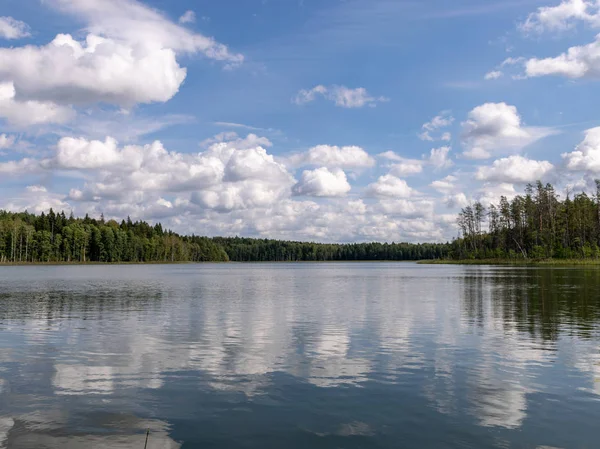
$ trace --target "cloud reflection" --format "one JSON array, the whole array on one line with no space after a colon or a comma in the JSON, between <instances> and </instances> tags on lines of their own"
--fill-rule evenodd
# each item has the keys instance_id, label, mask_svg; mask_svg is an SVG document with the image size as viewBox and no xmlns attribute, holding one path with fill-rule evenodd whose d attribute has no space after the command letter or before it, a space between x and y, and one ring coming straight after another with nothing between
<instances>
[{"instance_id":1,"label":"cloud reflection","mask_svg":"<svg viewBox=\"0 0 600 449\"><path fill-rule=\"evenodd\" d=\"M583 310L577 303L578 291L563 290L559 297L560 286L577 282L564 273L545 276L533 271L469 267L422 268L415 265L379 264L324 264L320 265L266 265L181 267L168 276L161 273L164 267L144 267L121 276L110 269L111 281L76 279L63 284L41 280L30 287L43 293L44 300L26 301L26 289L10 295L8 287L0 311L0 330L9 336L15 351L2 353L0 363L18 365L20 372L1 372L4 379L26 375L51 389L44 394L53 400L91 401L97 407L147 407L162 391L167 397L178 389L237 402L265 401L265 397L286 395L281 390L273 391L280 376L285 374L287 385L305 385L317 389L389 387L390 392L403 391L412 397L414 407L428 406L443 416L459 416L484 428L520 429L534 410L529 402L531 395L542 393L559 360L566 373L579 373L586 390L600 396L600 357L589 329L597 325L598 311L590 300ZM140 438L136 432L116 435L52 436L43 443L48 447L128 447ZM332 435L372 435L372 423L358 419L345 430L325 432ZM35 394L23 393L19 400L38 406L42 387ZM576 343L569 359L559 358L564 340ZM168 436L166 424L156 432L164 437L164 447L179 447ZM19 437L23 447L42 441L34 434ZM33 427L32 417L7 417L22 426ZM48 367L34 378L39 366Z\"/></svg>"}]
</instances>

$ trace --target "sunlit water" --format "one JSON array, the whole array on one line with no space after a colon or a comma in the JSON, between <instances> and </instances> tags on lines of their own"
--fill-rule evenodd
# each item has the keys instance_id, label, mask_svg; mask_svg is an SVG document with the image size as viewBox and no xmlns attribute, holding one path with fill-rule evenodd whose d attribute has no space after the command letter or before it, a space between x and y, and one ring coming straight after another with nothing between
<instances>
[{"instance_id":1,"label":"sunlit water","mask_svg":"<svg viewBox=\"0 0 600 449\"><path fill-rule=\"evenodd\" d=\"M149 448L592 448L600 447L600 270L430 266L410 264L253 264L132 266L0 267L0 448L143 448L146 428L150 428Z\"/></svg>"}]
</instances>

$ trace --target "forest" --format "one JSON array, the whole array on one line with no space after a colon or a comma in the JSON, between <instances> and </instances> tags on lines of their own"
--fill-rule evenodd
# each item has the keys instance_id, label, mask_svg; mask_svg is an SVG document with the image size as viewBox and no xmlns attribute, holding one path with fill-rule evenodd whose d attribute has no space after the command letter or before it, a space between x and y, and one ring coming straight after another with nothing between
<instances>
[{"instance_id":1,"label":"forest","mask_svg":"<svg viewBox=\"0 0 600 449\"><path fill-rule=\"evenodd\" d=\"M291 261L396 260L440 259L449 257L450 244L368 243L346 244L327 244L232 237L206 237L180 235L162 227L160 223L152 225L143 221L133 221L129 218L120 221L90 218L87 214L84 218L67 217L64 212L56 213L52 210L38 215L26 212L14 213L0 210L0 263L88 263L92 262L109 263L131 262L138 263L164 262Z\"/></svg>"},{"instance_id":2,"label":"forest","mask_svg":"<svg viewBox=\"0 0 600 449\"><path fill-rule=\"evenodd\" d=\"M568 191L562 200L551 184L528 184L523 195L519 195L510 200L502 196L498 204L492 204L487 208L477 202L462 209L458 216L457 222L463 236L450 244L449 258L458 260L473 259L595 259L600 258L600 180L596 180L596 192L591 196L584 192L573 195Z\"/></svg>"}]
</instances>

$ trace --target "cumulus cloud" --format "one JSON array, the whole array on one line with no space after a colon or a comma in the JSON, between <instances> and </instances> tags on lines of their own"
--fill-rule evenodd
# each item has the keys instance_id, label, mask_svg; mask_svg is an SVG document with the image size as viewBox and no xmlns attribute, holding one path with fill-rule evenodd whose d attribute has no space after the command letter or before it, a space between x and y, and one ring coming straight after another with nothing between
<instances>
[{"instance_id":1,"label":"cumulus cloud","mask_svg":"<svg viewBox=\"0 0 600 449\"><path fill-rule=\"evenodd\" d=\"M392 161L403 161L406 159L392 151L387 151L376 155L380 158Z\"/></svg>"},{"instance_id":2,"label":"cumulus cloud","mask_svg":"<svg viewBox=\"0 0 600 449\"><path fill-rule=\"evenodd\" d=\"M581 171L596 174L600 173L600 127L595 127L585 131L585 137L581 143L579 143L573 152L561 154L566 164L567 169L573 171Z\"/></svg>"},{"instance_id":3,"label":"cumulus cloud","mask_svg":"<svg viewBox=\"0 0 600 449\"><path fill-rule=\"evenodd\" d=\"M494 182L485 183L476 191L475 196L485 207L489 207L492 204L498 205L502 196L506 197L509 201L516 197L518 193L512 183Z\"/></svg>"},{"instance_id":4,"label":"cumulus cloud","mask_svg":"<svg viewBox=\"0 0 600 449\"><path fill-rule=\"evenodd\" d=\"M390 100L385 97L380 97L376 98L371 96L366 89L361 87L357 88L349 88L345 86L341 86L335 85L328 87L322 85L318 85L312 88L300 90L293 100L293 102L299 105L310 103L320 96L334 102L338 107L351 108L361 108L365 106L375 107L378 102L385 102Z\"/></svg>"},{"instance_id":5,"label":"cumulus cloud","mask_svg":"<svg viewBox=\"0 0 600 449\"><path fill-rule=\"evenodd\" d=\"M457 176L449 175L444 178L440 180L433 181L430 186L439 192L445 194L451 192L455 187L455 183L458 179Z\"/></svg>"},{"instance_id":6,"label":"cumulus cloud","mask_svg":"<svg viewBox=\"0 0 600 449\"><path fill-rule=\"evenodd\" d=\"M500 159L493 162L492 166L485 166L477 168L476 179L483 181L492 181L506 183L524 183L533 182L546 176L554 167L550 162L533 160L518 155L514 155L509 157Z\"/></svg>"},{"instance_id":7,"label":"cumulus cloud","mask_svg":"<svg viewBox=\"0 0 600 449\"><path fill-rule=\"evenodd\" d=\"M186 76L186 69L178 65L177 56L181 53L201 53L209 58L221 61L230 66L242 63L243 56L230 53L226 47L212 39L193 32L170 21L160 13L134 0L49 0L46 4L73 15L86 24L87 36L81 41L68 34L59 34L47 45L0 48L0 79L2 94L0 100L1 115L13 123L23 125L66 121L70 105L86 105L98 102L127 107L142 103L166 102L177 93ZM19 112L12 112L15 107Z\"/></svg>"},{"instance_id":8,"label":"cumulus cloud","mask_svg":"<svg viewBox=\"0 0 600 449\"><path fill-rule=\"evenodd\" d=\"M303 172L300 180L293 188L294 194L299 195L322 197L331 197L344 196L352 189L343 170L337 168L330 171L327 167L322 167L314 170L307 170Z\"/></svg>"},{"instance_id":9,"label":"cumulus cloud","mask_svg":"<svg viewBox=\"0 0 600 449\"><path fill-rule=\"evenodd\" d=\"M19 160L9 160L11 161L0 162L0 174L5 175L4 178L11 176L15 177L20 176L26 174L36 173L42 171L42 168L39 161L35 159L29 158L24 158Z\"/></svg>"},{"instance_id":10,"label":"cumulus cloud","mask_svg":"<svg viewBox=\"0 0 600 449\"><path fill-rule=\"evenodd\" d=\"M378 178L376 182L369 185L366 190L367 194L374 196L380 197L409 198L415 193L413 189L409 187L405 180L389 174L388 175L384 175Z\"/></svg>"},{"instance_id":11,"label":"cumulus cloud","mask_svg":"<svg viewBox=\"0 0 600 449\"><path fill-rule=\"evenodd\" d=\"M597 35L595 41L587 45L570 47L568 51L557 56L542 59L534 58L530 59L525 62L525 77L536 77L552 75L561 76L569 78L592 78L596 79L600 77L600 35Z\"/></svg>"},{"instance_id":12,"label":"cumulus cloud","mask_svg":"<svg viewBox=\"0 0 600 449\"><path fill-rule=\"evenodd\" d=\"M447 208L452 209L464 207L469 204L469 199L466 194L462 191L461 187L457 185L458 177L453 175L449 175L442 179L433 181L429 186L444 195L441 200L443 204L445 204Z\"/></svg>"},{"instance_id":13,"label":"cumulus cloud","mask_svg":"<svg viewBox=\"0 0 600 449\"><path fill-rule=\"evenodd\" d=\"M263 139L251 134L247 138L215 143L205 151L196 154L180 153L166 150L159 140L147 145L128 145L121 147L110 137L103 141L66 137L59 140L53 157L42 159L25 158L18 161L0 162L0 173L6 173L14 176L58 170L72 173L70 177L85 179L85 186L71 189L69 196L70 200L92 202L113 201L126 205L146 202L148 198L166 194L195 193L190 199L196 205L217 210L226 210L267 205L289 196L296 181L283 165L258 144Z\"/></svg>"},{"instance_id":14,"label":"cumulus cloud","mask_svg":"<svg viewBox=\"0 0 600 449\"><path fill-rule=\"evenodd\" d=\"M4 203L0 204L0 209L16 211L26 210L30 212L38 214L42 212L47 212L51 207L55 210L62 210L67 211L71 210L71 205L64 200L64 195L48 192L45 186L34 185L26 187L23 192L9 199L0 199Z\"/></svg>"},{"instance_id":15,"label":"cumulus cloud","mask_svg":"<svg viewBox=\"0 0 600 449\"><path fill-rule=\"evenodd\" d=\"M121 151L117 146L117 141L109 137L103 142L96 140L89 141L83 138L64 137L58 142L56 155L54 163L58 168L67 169L100 169L113 167L114 168L126 170L139 168L141 164L143 155L138 151L139 147L132 146L126 147Z\"/></svg>"},{"instance_id":16,"label":"cumulus cloud","mask_svg":"<svg viewBox=\"0 0 600 449\"><path fill-rule=\"evenodd\" d=\"M60 106L48 101L24 100L18 100L16 97L16 91L13 82L0 82L0 118L5 118L9 124L18 127L51 123L64 123L73 117L74 113L70 107Z\"/></svg>"},{"instance_id":17,"label":"cumulus cloud","mask_svg":"<svg viewBox=\"0 0 600 449\"><path fill-rule=\"evenodd\" d=\"M383 199L377 206L379 210L386 215L410 218L432 218L434 211L435 202L428 200L421 200L413 201L405 199Z\"/></svg>"},{"instance_id":18,"label":"cumulus cloud","mask_svg":"<svg viewBox=\"0 0 600 449\"><path fill-rule=\"evenodd\" d=\"M205 151L195 154L180 153L166 150L159 140L147 145L128 145L121 147L110 137L103 141L69 137L59 139L54 157L39 160L26 158L19 161L0 162L0 173L9 173L13 175L58 170L86 180L84 187L73 187L68 196L71 201L89 203L102 203L105 210L140 210L143 205L145 213L176 215L186 209L210 209L218 212L270 206L291 195L291 188L296 182L286 168L258 144L263 139L250 134L247 138L215 143ZM164 195L175 195L177 200L172 202Z\"/></svg>"},{"instance_id":19,"label":"cumulus cloud","mask_svg":"<svg viewBox=\"0 0 600 449\"><path fill-rule=\"evenodd\" d=\"M445 196L443 202L449 209L460 208L466 207L469 203L467 196L462 192L461 192Z\"/></svg>"},{"instance_id":20,"label":"cumulus cloud","mask_svg":"<svg viewBox=\"0 0 600 449\"><path fill-rule=\"evenodd\" d=\"M439 115L435 116L432 120L422 125L422 131L419 135L419 139L426 141L432 141L439 140L448 141L451 139L451 135L449 132L445 132L438 136L434 136L439 130L447 127L451 125L454 121L454 117L452 117L449 111L442 111Z\"/></svg>"},{"instance_id":21,"label":"cumulus cloud","mask_svg":"<svg viewBox=\"0 0 600 449\"><path fill-rule=\"evenodd\" d=\"M136 48L132 44L90 34L82 43L67 34L60 34L48 45L39 47L33 46L0 49L0 79L12 82L20 97L42 101L49 101L59 104L86 104L101 102L128 107L138 103L165 102L175 95L186 76L186 70L180 67L176 60L176 53L170 48Z\"/></svg>"},{"instance_id":22,"label":"cumulus cloud","mask_svg":"<svg viewBox=\"0 0 600 449\"><path fill-rule=\"evenodd\" d=\"M545 137L555 133L551 128L539 127L528 127L523 125L516 107L503 103L486 103L475 108L469 112L467 120L462 123L462 142L465 149L463 156L470 159L486 159L491 157L494 152L503 151L517 151Z\"/></svg>"},{"instance_id":23,"label":"cumulus cloud","mask_svg":"<svg viewBox=\"0 0 600 449\"><path fill-rule=\"evenodd\" d=\"M409 176L418 174L422 173L424 161L418 160L407 159L403 161L390 166L390 173L396 176Z\"/></svg>"},{"instance_id":24,"label":"cumulus cloud","mask_svg":"<svg viewBox=\"0 0 600 449\"><path fill-rule=\"evenodd\" d=\"M0 17L0 38L9 39L7 40L18 39L31 36L29 26L25 23L21 21L15 19L11 17L3 16L5 17Z\"/></svg>"},{"instance_id":25,"label":"cumulus cloud","mask_svg":"<svg viewBox=\"0 0 600 449\"><path fill-rule=\"evenodd\" d=\"M387 151L377 155L378 158L393 162L395 163L389 164L390 174L401 177L415 175L421 173L423 170L423 165L427 162L423 160L405 158L392 151Z\"/></svg>"},{"instance_id":26,"label":"cumulus cloud","mask_svg":"<svg viewBox=\"0 0 600 449\"><path fill-rule=\"evenodd\" d=\"M437 171L451 167L453 164L449 157L450 147L444 146L445 147L435 148L430 150L429 154L424 154L421 159L413 159L405 158L391 151L384 152L377 155L380 159L383 159L394 162L387 165L390 169L390 174L401 177L419 174L423 172L424 167L431 166Z\"/></svg>"},{"instance_id":27,"label":"cumulus cloud","mask_svg":"<svg viewBox=\"0 0 600 449\"><path fill-rule=\"evenodd\" d=\"M433 167L437 170L447 169L453 165L453 162L449 158L449 152L451 151L451 147L446 146L434 149L431 149L428 160Z\"/></svg>"},{"instance_id":28,"label":"cumulus cloud","mask_svg":"<svg viewBox=\"0 0 600 449\"><path fill-rule=\"evenodd\" d=\"M160 220L166 226L182 232L215 235L244 235L262 237L330 241L435 241L446 240L454 235L453 222L435 214L435 200L420 195L402 179L391 174L380 177L361 192L365 199L348 200L346 196L351 190L350 182L340 165L358 166L355 158L348 159L345 151L315 153L304 162L324 160L332 165L318 165L299 173L296 181L292 172L267 150L272 144L267 139L251 134L243 139L234 134L216 137L197 154L168 150L159 140L146 145L122 144L110 137L98 140L67 136L59 139L51 154L42 157L0 162L0 180L35 175L43 181L50 175L60 179L56 189L64 193L50 192L35 184L23 193L11 193L11 200L0 205L14 210L73 209L75 213L120 218L128 215L135 219ZM447 195L457 195L456 188L448 191ZM428 159L422 159L424 166L430 163ZM446 177L448 184L457 180Z\"/></svg>"},{"instance_id":29,"label":"cumulus cloud","mask_svg":"<svg viewBox=\"0 0 600 449\"><path fill-rule=\"evenodd\" d=\"M318 145L305 152L292 155L288 161L292 166L305 166L309 165L316 166L321 166L348 169L368 168L375 165L375 160L363 149L357 146L346 146L342 147L326 145Z\"/></svg>"},{"instance_id":30,"label":"cumulus cloud","mask_svg":"<svg viewBox=\"0 0 600 449\"><path fill-rule=\"evenodd\" d=\"M179 19L179 23L183 24L194 23L195 23L196 19L196 15L194 11L190 10L187 10Z\"/></svg>"},{"instance_id":31,"label":"cumulus cloud","mask_svg":"<svg viewBox=\"0 0 600 449\"><path fill-rule=\"evenodd\" d=\"M538 8L536 12L530 14L524 23L520 24L519 28L526 33L542 33L548 31L564 31L574 27L577 22L583 22L594 27L600 26L600 4L596 1L574 0L563 0L559 5L553 6L546 6Z\"/></svg>"},{"instance_id":32,"label":"cumulus cloud","mask_svg":"<svg viewBox=\"0 0 600 449\"><path fill-rule=\"evenodd\" d=\"M600 77L600 35L597 35L594 41L586 45L570 47L567 51L554 57L540 58L532 58L523 62L525 70L524 77L559 76L575 79L580 78L592 78L596 79ZM541 33L547 31L562 31L572 28L579 22L584 23L593 28L600 28L600 2L580 0L564 0L558 6L542 7L530 15L520 28L526 32Z\"/></svg>"}]
</instances>

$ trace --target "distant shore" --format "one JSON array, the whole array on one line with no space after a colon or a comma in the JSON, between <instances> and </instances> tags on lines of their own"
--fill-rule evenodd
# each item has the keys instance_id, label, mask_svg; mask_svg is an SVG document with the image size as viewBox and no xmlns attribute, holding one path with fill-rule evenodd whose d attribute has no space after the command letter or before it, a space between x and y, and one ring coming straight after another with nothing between
<instances>
[{"instance_id":1,"label":"distant shore","mask_svg":"<svg viewBox=\"0 0 600 449\"><path fill-rule=\"evenodd\" d=\"M462 260L440 259L438 260L423 260L417 263L422 264L459 265L494 265L517 266L600 266L600 259L470 259Z\"/></svg>"},{"instance_id":2,"label":"distant shore","mask_svg":"<svg viewBox=\"0 0 600 449\"><path fill-rule=\"evenodd\" d=\"M107 265L105 266L114 265L178 265L189 264L212 263L228 263L226 262L200 262L178 261L171 262L169 261L160 261L138 262L82 262L76 261L72 262L62 261L50 261L48 262L0 262L0 267L17 266L86 266Z\"/></svg>"},{"instance_id":3,"label":"distant shore","mask_svg":"<svg viewBox=\"0 0 600 449\"><path fill-rule=\"evenodd\" d=\"M172 261L124 262L81 262L77 261L73 262L60 261L40 262L0 262L0 267L17 266L100 266L123 265L181 265L224 264L282 264L286 263L303 264L313 264L317 263L322 264L351 263L422 263L414 260L327 260L305 261L297 261L291 260L289 261Z\"/></svg>"},{"instance_id":4,"label":"distant shore","mask_svg":"<svg viewBox=\"0 0 600 449\"><path fill-rule=\"evenodd\" d=\"M100 266L123 265L173 265L218 264L274 264L293 263L302 264L325 263L329 264L342 263L414 263L422 265L485 265L508 266L600 266L600 259L466 259L462 260L442 259L436 259L434 260L351 260L307 261L230 261L224 262L214 261L172 261L124 262L84 262L74 261L68 262L64 261L36 262L0 262L0 267L19 266Z\"/></svg>"}]
</instances>

